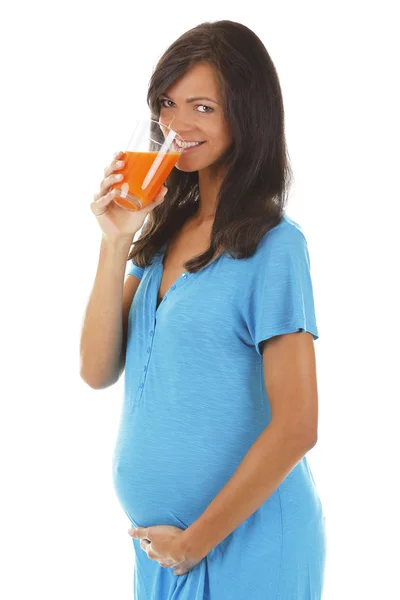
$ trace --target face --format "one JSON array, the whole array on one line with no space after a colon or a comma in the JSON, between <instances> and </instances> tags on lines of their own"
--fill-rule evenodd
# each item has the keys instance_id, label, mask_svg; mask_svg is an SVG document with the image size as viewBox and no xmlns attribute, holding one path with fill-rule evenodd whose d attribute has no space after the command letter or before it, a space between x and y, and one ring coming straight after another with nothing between
<instances>
[{"instance_id":1,"label":"face","mask_svg":"<svg viewBox=\"0 0 400 600\"><path fill-rule=\"evenodd\" d=\"M232 144L228 126L223 113L222 99L217 79L213 69L207 62L195 65L159 97L160 105L160 123L169 126L175 131L187 142L201 142L201 144L185 149L176 164L176 168L184 172L200 171L213 165L228 148Z\"/></svg>"}]
</instances>

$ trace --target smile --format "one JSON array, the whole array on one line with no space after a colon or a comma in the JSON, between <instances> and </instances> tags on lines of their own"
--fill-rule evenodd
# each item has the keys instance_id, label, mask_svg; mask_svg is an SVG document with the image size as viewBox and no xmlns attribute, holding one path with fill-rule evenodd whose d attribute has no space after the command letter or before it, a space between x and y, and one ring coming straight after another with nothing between
<instances>
[{"instance_id":1,"label":"smile","mask_svg":"<svg viewBox=\"0 0 400 600\"><path fill-rule=\"evenodd\" d=\"M188 141L182 142L176 138L175 140L176 144L179 148L183 148L185 150L191 148L197 147L201 145L206 142L186 142Z\"/></svg>"}]
</instances>

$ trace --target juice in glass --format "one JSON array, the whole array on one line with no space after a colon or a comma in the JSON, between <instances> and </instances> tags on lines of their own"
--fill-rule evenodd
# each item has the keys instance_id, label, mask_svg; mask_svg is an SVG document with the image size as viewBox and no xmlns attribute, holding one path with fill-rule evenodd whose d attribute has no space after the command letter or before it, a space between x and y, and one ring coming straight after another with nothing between
<instances>
[{"instance_id":1,"label":"juice in glass","mask_svg":"<svg viewBox=\"0 0 400 600\"><path fill-rule=\"evenodd\" d=\"M146 176L150 173L159 153L154 151L142 152L130 151L126 151L120 159L125 161L124 167L118 171L124 175L124 179L120 182L113 184L112 189L121 190L121 195L114 197L114 201L121 206L133 210L138 210L152 202L175 165L182 152L166 152L160 162L153 175L146 180ZM136 201L140 202L141 206L137 205Z\"/></svg>"},{"instance_id":2,"label":"juice in glass","mask_svg":"<svg viewBox=\"0 0 400 600\"><path fill-rule=\"evenodd\" d=\"M121 182L114 183L111 187L119 192L113 199L114 202L123 207L132 210L139 210L153 201L178 160L183 150L183 145L175 143L182 140L178 134L167 126L153 119L140 119L136 124L134 132L122 158L125 162L124 168L118 171L123 174L124 178Z\"/></svg>"}]
</instances>

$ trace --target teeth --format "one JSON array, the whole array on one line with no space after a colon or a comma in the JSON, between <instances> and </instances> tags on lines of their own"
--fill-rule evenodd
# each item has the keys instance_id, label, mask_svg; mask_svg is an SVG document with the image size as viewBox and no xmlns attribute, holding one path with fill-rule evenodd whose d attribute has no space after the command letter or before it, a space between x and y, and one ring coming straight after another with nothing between
<instances>
[{"instance_id":1,"label":"teeth","mask_svg":"<svg viewBox=\"0 0 400 600\"><path fill-rule=\"evenodd\" d=\"M195 146L200 144L203 142L181 142L180 140L176 139L176 144L181 148L187 148Z\"/></svg>"}]
</instances>

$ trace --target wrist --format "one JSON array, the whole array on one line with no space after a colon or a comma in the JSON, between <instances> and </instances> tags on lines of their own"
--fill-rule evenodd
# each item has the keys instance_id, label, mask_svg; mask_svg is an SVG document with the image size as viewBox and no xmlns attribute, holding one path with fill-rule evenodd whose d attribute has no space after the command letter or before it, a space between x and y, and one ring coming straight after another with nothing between
<instances>
[{"instance_id":1,"label":"wrist","mask_svg":"<svg viewBox=\"0 0 400 600\"><path fill-rule=\"evenodd\" d=\"M199 561L203 559L208 553L208 552L204 544L202 544L201 538L195 534L194 530L188 527L183 533L180 539L180 546L182 551L186 558L193 558Z\"/></svg>"},{"instance_id":2,"label":"wrist","mask_svg":"<svg viewBox=\"0 0 400 600\"><path fill-rule=\"evenodd\" d=\"M102 239L102 245L113 250L125 250L125 249L129 250L133 242L134 234L131 234L124 236L111 237L106 235L103 232Z\"/></svg>"},{"instance_id":3,"label":"wrist","mask_svg":"<svg viewBox=\"0 0 400 600\"><path fill-rule=\"evenodd\" d=\"M101 241L100 250L100 255L99 260L105 264L109 263L112 269L116 269L125 268L127 263L132 243L132 239L126 237L122 238L113 238L111 239L103 236Z\"/></svg>"}]
</instances>

